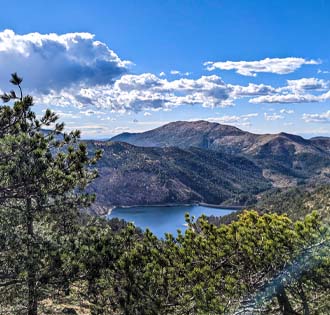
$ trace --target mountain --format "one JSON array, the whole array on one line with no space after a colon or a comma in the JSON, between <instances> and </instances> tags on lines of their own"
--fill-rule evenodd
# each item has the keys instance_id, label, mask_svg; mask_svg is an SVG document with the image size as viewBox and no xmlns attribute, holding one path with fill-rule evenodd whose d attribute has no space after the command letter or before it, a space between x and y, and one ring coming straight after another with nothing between
<instances>
[{"instance_id":1,"label":"mountain","mask_svg":"<svg viewBox=\"0 0 330 315\"><path fill-rule=\"evenodd\" d=\"M122 133L110 139L112 141L117 141L126 142L137 146L152 147L163 147L174 146L184 148L193 146L206 149L219 150L235 154L240 153L251 155L261 155L270 154L281 155L287 151L294 151L298 153L306 152L307 153L316 153L325 152L330 150L330 138L324 137L316 137L308 140L296 135L289 134L284 132L277 134L255 134L241 130L235 127L201 120L192 122L182 121L173 122L152 130L140 133Z\"/></svg>"},{"instance_id":2,"label":"mountain","mask_svg":"<svg viewBox=\"0 0 330 315\"><path fill-rule=\"evenodd\" d=\"M263 176L263 170L252 161L244 157L231 155L227 153L193 147L185 149L174 147L139 147L126 143L118 142L86 141L90 150L103 149L103 156L97 166L100 175L89 188L90 192L96 193L97 197L94 211L100 213L105 212L107 208L117 205L136 205L203 202L214 204L228 203L233 204L244 204L249 201L249 198L271 187L270 181Z\"/></svg>"},{"instance_id":3,"label":"mountain","mask_svg":"<svg viewBox=\"0 0 330 315\"><path fill-rule=\"evenodd\" d=\"M193 146L205 149L215 149L223 142L222 139L231 139L236 141L237 147L233 152L239 152L239 147L244 146L244 141L246 141L246 136L250 134L252 140L254 135L245 132L235 127L202 121L191 122L179 121L177 122L173 122L152 130L141 133L124 133L109 139L112 141L120 141L129 143L137 146L152 147L163 147L174 146L182 148L185 148ZM231 151L232 147L228 150Z\"/></svg>"},{"instance_id":4,"label":"mountain","mask_svg":"<svg viewBox=\"0 0 330 315\"><path fill-rule=\"evenodd\" d=\"M96 213L106 213L109 208L119 205L124 206L155 204L198 203L245 205L255 202L261 193L276 188L284 188L306 186L323 183L330 183L330 138L320 137L305 139L299 136L286 133L272 134L253 134L234 127L205 121L187 122L180 121L168 124L153 130L136 134L125 133L114 137L109 141L86 141L90 150L103 149L103 156L97 165L100 175L88 190L97 194L97 199L92 211Z\"/></svg>"},{"instance_id":5,"label":"mountain","mask_svg":"<svg viewBox=\"0 0 330 315\"><path fill-rule=\"evenodd\" d=\"M286 133L272 134L255 134L243 131L235 127L204 121L197 121L191 122L177 121L143 133L126 133L113 137L110 141L123 141L137 146L152 147L168 147L175 146L184 149L193 147L242 156L252 161L263 170L263 176L272 182L273 186L278 187L283 187L294 186L298 184L309 183L318 181L327 182L330 180L330 138L320 138L305 139L299 136Z\"/></svg>"}]
</instances>

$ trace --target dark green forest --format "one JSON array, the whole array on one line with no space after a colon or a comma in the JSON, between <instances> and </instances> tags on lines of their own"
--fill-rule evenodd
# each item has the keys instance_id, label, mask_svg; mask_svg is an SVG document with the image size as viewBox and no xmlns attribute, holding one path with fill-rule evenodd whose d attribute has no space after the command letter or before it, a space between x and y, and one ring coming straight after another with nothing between
<instances>
[{"instance_id":1,"label":"dark green forest","mask_svg":"<svg viewBox=\"0 0 330 315\"><path fill-rule=\"evenodd\" d=\"M171 314L175 315L240 314L262 314L305 315L330 314L330 232L327 223L327 207L330 197L328 188L319 190L318 195L305 193L298 194L294 192L270 195L255 210L243 211L233 220L215 225L203 216L198 221L186 216L187 230L175 236L166 233L163 239L158 239L148 230L144 232L130 224L117 220L107 220L89 215L83 211L95 201L95 195L86 193L86 187L98 177L95 165L102 155L101 151L88 148L87 144L80 141L80 131L65 133L63 124L58 122L57 114L49 110L40 118L33 112L33 98L22 93L22 78L13 73L11 82L16 89L0 96L5 103L0 108L0 314L23 314L30 315L45 314L136 315ZM309 197L315 201L312 207L307 207ZM293 210L281 209L282 205Z\"/></svg>"}]
</instances>

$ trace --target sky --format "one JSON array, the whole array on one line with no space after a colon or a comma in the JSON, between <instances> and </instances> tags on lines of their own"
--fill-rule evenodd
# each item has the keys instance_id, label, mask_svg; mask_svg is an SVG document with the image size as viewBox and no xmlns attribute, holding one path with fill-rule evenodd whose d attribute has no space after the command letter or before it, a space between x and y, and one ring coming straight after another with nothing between
<instances>
[{"instance_id":1,"label":"sky","mask_svg":"<svg viewBox=\"0 0 330 315\"><path fill-rule=\"evenodd\" d=\"M175 0L138 0L106 0L8 1L1 1L0 38L0 91L11 89L8 80L11 73L16 72L24 78L23 89L35 98L35 111L41 116L47 107L57 112L68 130L79 128L84 138L105 139L122 132L139 132L155 128L172 121L183 120L192 121L201 119L231 125L255 133L270 133L287 132L309 137L321 135L330 137L330 1L324 0L225 0Z\"/></svg>"}]
</instances>

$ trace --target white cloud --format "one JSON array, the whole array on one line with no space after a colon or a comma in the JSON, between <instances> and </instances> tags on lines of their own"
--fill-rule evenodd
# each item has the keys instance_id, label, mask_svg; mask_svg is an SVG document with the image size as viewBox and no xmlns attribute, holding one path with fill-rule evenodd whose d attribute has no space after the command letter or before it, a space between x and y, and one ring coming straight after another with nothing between
<instances>
[{"instance_id":1,"label":"white cloud","mask_svg":"<svg viewBox=\"0 0 330 315\"><path fill-rule=\"evenodd\" d=\"M296 103L304 103L319 102L323 100L320 96L316 96L311 94L301 94L295 93L297 94L286 94L268 95L256 97L249 100L250 103L258 104L263 103L279 103L283 104Z\"/></svg>"},{"instance_id":2,"label":"white cloud","mask_svg":"<svg viewBox=\"0 0 330 315\"><path fill-rule=\"evenodd\" d=\"M317 114L319 113L311 114L304 113L302 117L303 120L308 123L330 123L330 110L327 110L329 111L323 113Z\"/></svg>"},{"instance_id":3,"label":"white cloud","mask_svg":"<svg viewBox=\"0 0 330 315\"><path fill-rule=\"evenodd\" d=\"M102 84L109 84L116 78L126 72L130 62L122 60L104 43L95 40L93 34L87 33L70 33L59 35L54 33L50 34L31 33L23 35L16 34L11 30L6 30L0 33L0 67L3 74L9 74L16 71L25 78L24 85L27 88L34 89L45 93L48 89L59 90L74 84L78 85L83 84L91 86ZM7 82L7 78L2 75L0 83Z\"/></svg>"},{"instance_id":4,"label":"white cloud","mask_svg":"<svg viewBox=\"0 0 330 315\"><path fill-rule=\"evenodd\" d=\"M160 78L161 77L166 76L165 71L164 73L163 71L159 73Z\"/></svg>"},{"instance_id":5,"label":"white cloud","mask_svg":"<svg viewBox=\"0 0 330 315\"><path fill-rule=\"evenodd\" d=\"M250 119L258 116L258 113L249 113L251 114L239 115L226 115L219 117L211 117L203 119L210 122L214 122L222 124L226 124L238 126L242 126L246 127L251 125ZM201 120L199 119L192 119L192 121Z\"/></svg>"},{"instance_id":6,"label":"white cloud","mask_svg":"<svg viewBox=\"0 0 330 315\"><path fill-rule=\"evenodd\" d=\"M275 114L277 113L272 114L264 113L264 116L265 120L270 121L274 121L283 119L284 117L283 115Z\"/></svg>"},{"instance_id":7,"label":"white cloud","mask_svg":"<svg viewBox=\"0 0 330 315\"><path fill-rule=\"evenodd\" d=\"M192 73L190 72L182 72L178 70L172 70L171 69L170 74L175 75L184 76L188 76Z\"/></svg>"},{"instance_id":8,"label":"white cloud","mask_svg":"<svg viewBox=\"0 0 330 315\"><path fill-rule=\"evenodd\" d=\"M52 90L48 95L40 95L38 101L44 104L56 104L60 106L67 106L70 104L79 108L82 108L89 105L118 112L124 112L128 111L137 112L147 110L168 109L182 105L195 105L200 104L206 107L220 107L231 106L233 101L231 94L231 88L224 83L221 78L215 75L209 76L203 76L196 80L182 78L177 80L169 81L158 77L150 73L146 73L139 75L124 75L112 85L99 85L94 87L74 88L63 89L60 94Z\"/></svg>"},{"instance_id":9,"label":"white cloud","mask_svg":"<svg viewBox=\"0 0 330 315\"><path fill-rule=\"evenodd\" d=\"M106 117L104 117L99 120L103 121L116 121L116 118L108 116Z\"/></svg>"},{"instance_id":10,"label":"white cloud","mask_svg":"<svg viewBox=\"0 0 330 315\"><path fill-rule=\"evenodd\" d=\"M298 103L308 103L323 102L329 100L330 100L330 91L328 91L322 94L317 95L311 94L307 94L303 91L299 90L296 90L291 93L287 94L277 94L260 96L255 98L251 98L248 102L256 104L265 103L277 103L281 104ZM282 91L286 88L280 88L278 90Z\"/></svg>"},{"instance_id":11,"label":"white cloud","mask_svg":"<svg viewBox=\"0 0 330 315\"><path fill-rule=\"evenodd\" d=\"M293 103L303 103L322 102L326 100L330 99L330 91L320 94L314 93L316 92L323 91L329 89L329 82L322 79L312 78L303 78L295 80L287 80L287 85L276 89L269 86L265 91L264 95L262 95L250 99L249 102L257 104L264 103L280 103L284 104ZM249 96L253 96L252 92Z\"/></svg>"},{"instance_id":12,"label":"white cloud","mask_svg":"<svg viewBox=\"0 0 330 315\"><path fill-rule=\"evenodd\" d=\"M318 69L317 72L318 74L322 73L323 74L329 74L330 72L329 70L324 70Z\"/></svg>"},{"instance_id":13,"label":"white cloud","mask_svg":"<svg viewBox=\"0 0 330 315\"><path fill-rule=\"evenodd\" d=\"M280 112L282 114L290 114L288 115L293 114L294 114L294 110L290 109L281 109Z\"/></svg>"},{"instance_id":14,"label":"white cloud","mask_svg":"<svg viewBox=\"0 0 330 315\"><path fill-rule=\"evenodd\" d=\"M268 85L262 84L258 84L260 85L249 83L248 86L232 85L227 85L233 89L233 95L236 97L242 97L247 96L247 97L251 96L266 95L272 94L272 93L276 92L276 89Z\"/></svg>"},{"instance_id":15,"label":"white cloud","mask_svg":"<svg viewBox=\"0 0 330 315\"><path fill-rule=\"evenodd\" d=\"M147 116L151 116L151 113L149 112L144 112L144 116L147 117Z\"/></svg>"},{"instance_id":16,"label":"white cloud","mask_svg":"<svg viewBox=\"0 0 330 315\"><path fill-rule=\"evenodd\" d=\"M197 79L180 78L172 81L155 75L150 73L144 73L139 75L124 74L112 84L89 86L63 88L60 92L52 90L47 94L39 94L37 101L44 104L64 106L65 107L71 105L80 108L88 106L93 106L117 112L134 112L154 110L170 110L174 107L182 105L201 105L205 107L219 107L232 106L235 99L239 99L243 97L248 97L250 103L258 104L263 103L281 103L285 104L294 103L300 103L321 102L330 99L330 91L320 95L308 94L304 92L307 90L325 88L327 82L313 78L311 79L289 80L287 86L276 88L269 85L261 84L254 84L250 83L246 86L226 84L218 75L204 76Z\"/></svg>"},{"instance_id":17,"label":"white cloud","mask_svg":"<svg viewBox=\"0 0 330 315\"><path fill-rule=\"evenodd\" d=\"M312 78L301 78L303 79L293 80L287 80L288 86L284 88L294 91L313 90L324 90L328 88L329 88L329 82L322 79Z\"/></svg>"},{"instance_id":18,"label":"white cloud","mask_svg":"<svg viewBox=\"0 0 330 315\"><path fill-rule=\"evenodd\" d=\"M309 60L302 58L290 57L285 58L266 58L262 60L254 61L236 61L214 62L209 61L204 63L207 70L211 71L216 69L227 70L236 70L237 73L246 76L255 76L259 73L287 74L293 72L298 69L303 65L313 65L320 64L320 61L313 60Z\"/></svg>"}]
</instances>

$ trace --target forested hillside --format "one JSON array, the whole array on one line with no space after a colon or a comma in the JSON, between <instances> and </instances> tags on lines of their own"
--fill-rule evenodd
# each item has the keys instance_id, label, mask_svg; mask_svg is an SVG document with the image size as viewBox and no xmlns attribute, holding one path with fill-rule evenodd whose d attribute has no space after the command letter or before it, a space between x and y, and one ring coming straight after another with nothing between
<instances>
[{"instance_id":1,"label":"forested hillside","mask_svg":"<svg viewBox=\"0 0 330 315\"><path fill-rule=\"evenodd\" d=\"M173 146L184 148L194 147L243 156L251 160L259 167L263 170L263 175L266 179L271 181L274 187L284 187L295 186L301 184L326 182L330 181L330 138L316 138L309 140L298 136L285 133L273 134L255 134L243 131L235 127L202 121L189 122L179 121L162 126L156 129L141 133L133 134L126 133L113 137L111 141L123 141L135 145L153 147L162 147Z\"/></svg>"},{"instance_id":2,"label":"forested hillside","mask_svg":"<svg viewBox=\"0 0 330 315\"><path fill-rule=\"evenodd\" d=\"M256 203L256 208L263 212L270 211L275 211L279 213L285 213L294 220L299 219L315 210L317 212L324 222L329 222L330 216L330 185L321 185L314 187L307 187L295 188L284 191L275 190L264 194L262 198Z\"/></svg>"},{"instance_id":3,"label":"forested hillside","mask_svg":"<svg viewBox=\"0 0 330 315\"><path fill-rule=\"evenodd\" d=\"M328 225L330 218L330 185L317 185L315 186L306 186L291 188L285 190L277 189L273 189L261 194L256 202L246 207L248 209L255 209L260 214L275 212L280 214L284 214L294 221L299 220L310 214L314 211L316 211L321 221ZM208 218L209 222L218 226L221 224L226 223L226 224L238 219L238 215L242 212L238 211L222 217L216 217L212 216Z\"/></svg>"},{"instance_id":4,"label":"forested hillside","mask_svg":"<svg viewBox=\"0 0 330 315\"><path fill-rule=\"evenodd\" d=\"M229 154L196 148L182 149L173 147L165 148L144 148L118 142L99 142L89 141L88 146L89 150L102 149L103 153L102 159L97 163L99 176L88 189L97 195L96 202L93 209L99 213L114 205L135 205L183 203L194 203L203 202L213 204L220 204L243 205L253 201L256 194L271 187L271 183L263 177L262 170L247 158L229 155Z\"/></svg>"}]
</instances>

